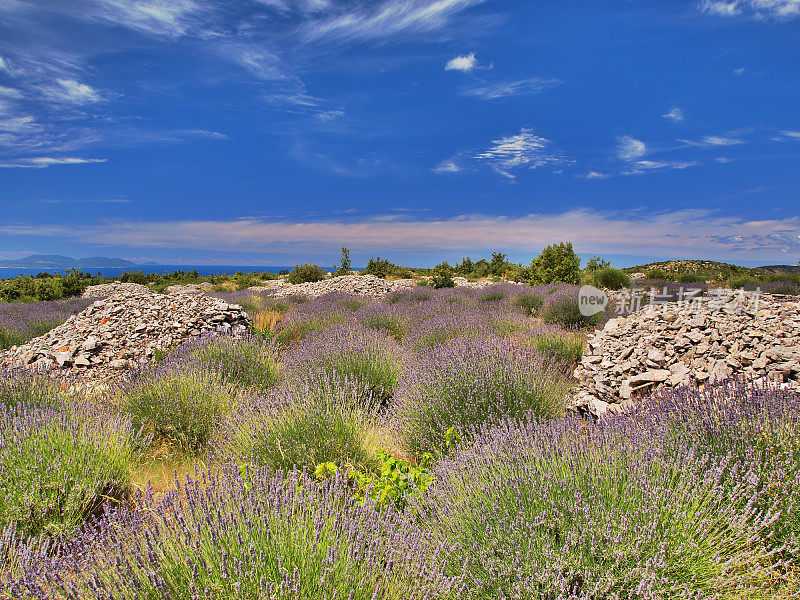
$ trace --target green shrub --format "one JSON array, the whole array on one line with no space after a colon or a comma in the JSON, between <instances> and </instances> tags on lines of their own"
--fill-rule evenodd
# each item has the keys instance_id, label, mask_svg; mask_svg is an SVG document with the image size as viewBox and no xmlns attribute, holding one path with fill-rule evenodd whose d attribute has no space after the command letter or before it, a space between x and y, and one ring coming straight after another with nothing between
<instances>
[{"instance_id":1,"label":"green shrub","mask_svg":"<svg viewBox=\"0 0 800 600\"><path fill-rule=\"evenodd\" d=\"M594 270L588 271L583 281L588 284L598 288L604 288L614 290L618 290L624 288L629 287L631 282L630 277L622 271L609 267L604 267Z\"/></svg>"},{"instance_id":2,"label":"green shrub","mask_svg":"<svg viewBox=\"0 0 800 600\"><path fill-rule=\"evenodd\" d=\"M606 260L602 259L598 256L594 256L587 261L586 268L585 266L586 271L594 271L609 267L611 266L610 262Z\"/></svg>"},{"instance_id":3,"label":"green shrub","mask_svg":"<svg viewBox=\"0 0 800 600\"><path fill-rule=\"evenodd\" d=\"M741 288L748 284L755 284L759 282L756 278L746 275L736 275L729 278L727 282L728 287L732 289L736 289Z\"/></svg>"},{"instance_id":4,"label":"green shrub","mask_svg":"<svg viewBox=\"0 0 800 600\"><path fill-rule=\"evenodd\" d=\"M602 313L591 316L586 316L581 313L577 299L573 294L567 293L560 293L557 297L550 299L540 311L540 317L544 322L558 325L569 328L579 326L586 326L598 322L602 317Z\"/></svg>"},{"instance_id":5,"label":"green shrub","mask_svg":"<svg viewBox=\"0 0 800 600\"><path fill-rule=\"evenodd\" d=\"M292 284L298 284L308 282L317 282L325 279L325 272L318 266L314 264L309 263L302 265L297 265L286 277L286 281Z\"/></svg>"},{"instance_id":6,"label":"green shrub","mask_svg":"<svg viewBox=\"0 0 800 600\"><path fill-rule=\"evenodd\" d=\"M698 274L693 272L685 272L678 277L678 281L682 283L690 283L703 282L706 280Z\"/></svg>"},{"instance_id":7,"label":"green shrub","mask_svg":"<svg viewBox=\"0 0 800 600\"><path fill-rule=\"evenodd\" d=\"M432 287L436 289L455 287L455 283L453 280L453 270L447 262L443 262L435 267L429 282Z\"/></svg>"},{"instance_id":8,"label":"green shrub","mask_svg":"<svg viewBox=\"0 0 800 600\"><path fill-rule=\"evenodd\" d=\"M156 367L140 376L122 391L120 399L120 408L126 414L130 415L133 428L137 433L136 443L140 449L155 449L164 445L178 455L200 455L205 451L215 428L232 407L233 399L231 393L218 377L205 369L187 368L183 365L169 365L165 367Z\"/></svg>"},{"instance_id":9,"label":"green shrub","mask_svg":"<svg viewBox=\"0 0 800 600\"><path fill-rule=\"evenodd\" d=\"M509 265L506 259L506 254L499 252L493 252L491 260L489 262L489 272L495 276L502 276L507 269Z\"/></svg>"},{"instance_id":10,"label":"green shrub","mask_svg":"<svg viewBox=\"0 0 800 600\"><path fill-rule=\"evenodd\" d=\"M557 282L578 284L580 280L580 258L575 254L571 242L548 245L532 263L533 277L533 283L540 284L548 284Z\"/></svg>"},{"instance_id":11,"label":"green shrub","mask_svg":"<svg viewBox=\"0 0 800 600\"><path fill-rule=\"evenodd\" d=\"M649 279L653 279L668 280L672 278L667 272L660 268L650 268L646 273L646 277Z\"/></svg>"},{"instance_id":12,"label":"green shrub","mask_svg":"<svg viewBox=\"0 0 800 600\"><path fill-rule=\"evenodd\" d=\"M537 293L533 292L525 292L527 293L520 294L514 297L513 302L517 306L528 316L536 316L544 303L543 297Z\"/></svg>"},{"instance_id":13,"label":"green shrub","mask_svg":"<svg viewBox=\"0 0 800 600\"><path fill-rule=\"evenodd\" d=\"M68 408L50 409L21 405L13 409L0 409L0 526L3 531L10 523L14 524L17 534L27 537L43 534L56 537L69 535L87 518L99 510L107 500L121 500L129 493L132 448L130 426L127 420L108 416L93 407L83 404Z\"/></svg>"},{"instance_id":14,"label":"green shrub","mask_svg":"<svg viewBox=\"0 0 800 600\"><path fill-rule=\"evenodd\" d=\"M365 273L384 279L393 274L393 272L397 267L387 259L375 258L371 257L369 260L365 269Z\"/></svg>"}]
</instances>

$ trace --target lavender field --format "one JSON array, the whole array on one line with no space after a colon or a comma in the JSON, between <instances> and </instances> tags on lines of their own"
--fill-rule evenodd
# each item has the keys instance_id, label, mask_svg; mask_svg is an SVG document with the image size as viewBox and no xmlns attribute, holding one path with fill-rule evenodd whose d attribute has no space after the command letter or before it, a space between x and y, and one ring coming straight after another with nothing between
<instances>
[{"instance_id":1,"label":"lavender field","mask_svg":"<svg viewBox=\"0 0 800 600\"><path fill-rule=\"evenodd\" d=\"M791 598L800 596L800 444L797 439L800 399L793 392L728 381L701 390L684 387L649 398L640 410L596 423L566 410L586 333L610 315L584 318L577 309L577 286L498 284L481 289L412 287L375 300L333 293L313 300L235 292L224 299L245 305L255 326L248 334L202 335L128 376L105 396L84 396L66 379L11 370L0 380L0 598L127 600L340 599L746 599ZM171 474L168 484L146 482L154 467ZM20 312L19 332L29 327Z\"/></svg>"},{"instance_id":2,"label":"lavender field","mask_svg":"<svg viewBox=\"0 0 800 600\"><path fill-rule=\"evenodd\" d=\"M57 300L29 303L12 303L0 302L0 351L4 350L16 345L20 345L35 337L42 335L65 321L71 316L76 314L88 307L96 298L87 299L77 297L61 300Z\"/></svg>"}]
</instances>

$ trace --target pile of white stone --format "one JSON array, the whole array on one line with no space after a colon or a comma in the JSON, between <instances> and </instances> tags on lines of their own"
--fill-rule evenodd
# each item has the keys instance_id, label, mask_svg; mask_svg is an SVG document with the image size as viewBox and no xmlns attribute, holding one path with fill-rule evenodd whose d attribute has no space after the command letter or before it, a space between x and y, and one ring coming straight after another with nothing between
<instances>
[{"instance_id":1,"label":"pile of white stone","mask_svg":"<svg viewBox=\"0 0 800 600\"><path fill-rule=\"evenodd\" d=\"M114 294L130 292L150 292L149 288L143 285L134 283L124 283L117 281L111 283L88 286L84 291L81 297L88 298L100 298L110 296Z\"/></svg>"},{"instance_id":2,"label":"pile of white stone","mask_svg":"<svg viewBox=\"0 0 800 600\"><path fill-rule=\"evenodd\" d=\"M40 369L58 368L97 378L107 378L154 356L157 349L165 351L180 344L189 338L210 330L240 330L247 326L248 318L241 307L205 295L161 295L141 286L119 284L105 291L113 291L112 295L96 301L86 309L44 335L0 354L0 366L24 366Z\"/></svg>"},{"instance_id":3,"label":"pile of white stone","mask_svg":"<svg viewBox=\"0 0 800 600\"><path fill-rule=\"evenodd\" d=\"M293 295L300 295L315 298L330 293L344 293L354 295L359 295L379 297L394 291L415 285L415 281L411 279L393 280L389 281L369 274L363 275L346 275L334 277L316 282L308 282L279 288L275 293L274 297L281 297Z\"/></svg>"},{"instance_id":4,"label":"pile of white stone","mask_svg":"<svg viewBox=\"0 0 800 600\"><path fill-rule=\"evenodd\" d=\"M574 404L599 416L609 410L615 412L635 406L636 398L659 388L703 384L732 377L761 378L786 386L800 387L800 302L781 302L767 295L743 294L739 292L726 292L718 295L694 299L690 302L674 302L650 306L629 316L610 319L603 329L589 336L583 358L574 373L579 382Z\"/></svg>"}]
</instances>

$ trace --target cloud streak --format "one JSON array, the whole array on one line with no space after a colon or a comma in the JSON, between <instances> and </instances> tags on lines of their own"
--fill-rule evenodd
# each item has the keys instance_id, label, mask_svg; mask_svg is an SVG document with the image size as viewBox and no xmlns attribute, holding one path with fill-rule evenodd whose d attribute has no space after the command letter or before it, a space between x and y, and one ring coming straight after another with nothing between
<instances>
[{"instance_id":1,"label":"cloud streak","mask_svg":"<svg viewBox=\"0 0 800 600\"><path fill-rule=\"evenodd\" d=\"M699 4L701 10L712 15L726 17L732 17L743 15L758 18L790 19L800 16L800 0L702 0Z\"/></svg>"},{"instance_id":2,"label":"cloud streak","mask_svg":"<svg viewBox=\"0 0 800 600\"><path fill-rule=\"evenodd\" d=\"M0 236L44 236L103 246L220 251L275 252L336 252L343 242L356 251L378 252L484 250L502 248L517 252L536 252L549 243L569 239L577 241L577 249L582 252L674 256L777 259L785 252L797 252L800 248L800 217L758 221L720 215L706 210L686 210L641 214L606 213L584 209L577 209L557 214L534 214L518 217L464 215L448 219L431 220L377 217L362 221L267 221L252 219L213 221L114 222L83 226L41 225L1 225Z\"/></svg>"},{"instance_id":3,"label":"cloud streak","mask_svg":"<svg viewBox=\"0 0 800 600\"><path fill-rule=\"evenodd\" d=\"M617 138L617 157L626 161L633 161L645 155L647 151L647 148L645 143L631 136L625 135Z\"/></svg>"},{"instance_id":4,"label":"cloud streak","mask_svg":"<svg viewBox=\"0 0 800 600\"><path fill-rule=\"evenodd\" d=\"M464 91L462 95L474 97L486 100L493 100L520 95L535 94L554 88L562 83L560 80L535 77L526 79L475 86Z\"/></svg>"},{"instance_id":5,"label":"cloud streak","mask_svg":"<svg viewBox=\"0 0 800 600\"><path fill-rule=\"evenodd\" d=\"M33 158L26 158L13 160L5 163L0 163L0 168L32 168L41 169L56 165L78 165L104 163L107 159L68 157L35 157Z\"/></svg>"},{"instance_id":6,"label":"cloud streak","mask_svg":"<svg viewBox=\"0 0 800 600\"><path fill-rule=\"evenodd\" d=\"M521 168L529 168L534 169L545 166L553 166L572 162L566 157L549 149L551 143L548 139L538 135L529 129L523 128L519 134L494 140L488 149L471 157L486 162L498 173L511 180L515 180L516 176L512 171Z\"/></svg>"},{"instance_id":7,"label":"cloud streak","mask_svg":"<svg viewBox=\"0 0 800 600\"><path fill-rule=\"evenodd\" d=\"M345 41L362 41L386 39L401 34L419 34L434 31L445 26L453 16L469 8L484 2L486 0L386 0L374 9L361 9L314 21L305 26L305 38L310 41L322 39L329 39Z\"/></svg>"}]
</instances>

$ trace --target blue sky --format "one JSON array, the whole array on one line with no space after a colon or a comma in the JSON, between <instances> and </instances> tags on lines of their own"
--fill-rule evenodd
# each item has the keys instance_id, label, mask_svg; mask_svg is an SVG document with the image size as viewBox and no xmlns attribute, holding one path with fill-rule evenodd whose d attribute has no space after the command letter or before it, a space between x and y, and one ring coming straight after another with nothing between
<instances>
[{"instance_id":1,"label":"blue sky","mask_svg":"<svg viewBox=\"0 0 800 600\"><path fill-rule=\"evenodd\" d=\"M0 259L35 253L112 256L186 264L291 264L308 259L332 264L343 244L351 247L357 265L373 254L416 266L504 249L513 259L527 261L549 243L570 239L582 255L605 255L621 266L658 258L712 258L744 264L797 263L800 245L800 0L106 0L0 0Z\"/></svg>"}]
</instances>

